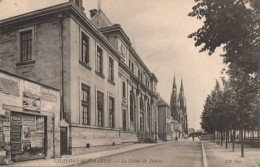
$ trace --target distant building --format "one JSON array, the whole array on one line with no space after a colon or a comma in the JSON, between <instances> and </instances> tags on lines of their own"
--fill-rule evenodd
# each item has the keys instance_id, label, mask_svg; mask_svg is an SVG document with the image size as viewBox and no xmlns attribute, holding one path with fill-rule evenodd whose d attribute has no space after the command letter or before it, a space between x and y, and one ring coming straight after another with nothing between
<instances>
[{"instance_id":1,"label":"distant building","mask_svg":"<svg viewBox=\"0 0 260 167\"><path fill-rule=\"evenodd\" d=\"M169 105L160 97L160 100L158 102L158 135L160 140L165 141L169 141L174 140L174 136L175 136L173 119L171 115L171 109Z\"/></svg>"},{"instance_id":2,"label":"distant building","mask_svg":"<svg viewBox=\"0 0 260 167\"><path fill-rule=\"evenodd\" d=\"M188 128L188 134L190 134L196 132L194 128Z\"/></svg>"},{"instance_id":3,"label":"distant building","mask_svg":"<svg viewBox=\"0 0 260 167\"><path fill-rule=\"evenodd\" d=\"M178 121L179 125L177 137L181 138L188 135L188 128L187 115L186 98L185 98L183 82L181 79L181 83L180 91L179 95L177 92L177 88L176 84L175 75L174 75L172 92L171 97L170 104L172 111L172 113L171 113L174 119Z\"/></svg>"}]
</instances>

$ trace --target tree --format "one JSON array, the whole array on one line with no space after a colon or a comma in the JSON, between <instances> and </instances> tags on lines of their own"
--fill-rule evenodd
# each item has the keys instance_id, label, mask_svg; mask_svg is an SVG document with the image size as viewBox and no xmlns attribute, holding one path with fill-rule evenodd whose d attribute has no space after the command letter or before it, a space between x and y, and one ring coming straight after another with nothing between
<instances>
[{"instance_id":1,"label":"tree","mask_svg":"<svg viewBox=\"0 0 260 167\"><path fill-rule=\"evenodd\" d=\"M259 44L260 42L260 30L259 26L260 22L259 12L256 0L250 0L251 3L247 0L194 0L197 4L193 7L193 11L188 14L190 16L204 21L204 25L199 29L195 32L189 35L189 38L193 38L195 41L195 46L202 46L200 52L207 51L209 55L213 54L217 47L223 46L224 54L222 54L224 63L229 64L229 63L234 64L239 67L244 69L247 74L251 73L255 73L257 70L257 58L260 54Z\"/></svg>"},{"instance_id":2,"label":"tree","mask_svg":"<svg viewBox=\"0 0 260 167\"><path fill-rule=\"evenodd\" d=\"M259 104L259 86L258 88L260 70L257 68L260 64L259 58L260 54L260 12L259 3L255 0L195 0L196 4L188 15L204 21L204 25L195 32L189 35L189 38L193 38L195 41L195 47L202 46L200 52L206 51L210 55L212 55L218 47L222 47L224 54L220 55L223 57L223 62L228 65L227 73L230 77L229 86L235 92L230 100L234 102L235 107L234 107L237 117L234 124L236 128L240 128L242 135L245 129L258 129L258 139L260 144L259 129L260 131ZM241 156L244 157L244 151L243 140L242 138L241 151ZM219 106L224 110L229 106L226 102ZM223 97L230 98L228 94L224 89ZM225 112L232 114L231 108ZM220 116L215 115L217 119Z\"/></svg>"}]
</instances>

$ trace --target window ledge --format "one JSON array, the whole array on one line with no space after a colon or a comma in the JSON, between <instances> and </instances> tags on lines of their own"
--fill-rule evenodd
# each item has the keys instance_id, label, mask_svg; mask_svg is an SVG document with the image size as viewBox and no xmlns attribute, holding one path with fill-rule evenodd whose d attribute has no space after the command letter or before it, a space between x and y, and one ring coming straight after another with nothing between
<instances>
[{"instance_id":1,"label":"window ledge","mask_svg":"<svg viewBox=\"0 0 260 167\"><path fill-rule=\"evenodd\" d=\"M36 62L36 60L31 60L29 61L25 61L16 63L17 66L21 66L26 65L35 64Z\"/></svg>"},{"instance_id":2,"label":"window ledge","mask_svg":"<svg viewBox=\"0 0 260 167\"><path fill-rule=\"evenodd\" d=\"M108 82L113 85L115 85L114 81L113 81L109 79L108 78Z\"/></svg>"},{"instance_id":3,"label":"window ledge","mask_svg":"<svg viewBox=\"0 0 260 167\"><path fill-rule=\"evenodd\" d=\"M93 68L91 67L87 64L81 61L79 61L80 64L86 68L90 70Z\"/></svg>"},{"instance_id":4,"label":"window ledge","mask_svg":"<svg viewBox=\"0 0 260 167\"><path fill-rule=\"evenodd\" d=\"M97 75L104 79L106 77L104 75L96 71L95 71Z\"/></svg>"}]
</instances>

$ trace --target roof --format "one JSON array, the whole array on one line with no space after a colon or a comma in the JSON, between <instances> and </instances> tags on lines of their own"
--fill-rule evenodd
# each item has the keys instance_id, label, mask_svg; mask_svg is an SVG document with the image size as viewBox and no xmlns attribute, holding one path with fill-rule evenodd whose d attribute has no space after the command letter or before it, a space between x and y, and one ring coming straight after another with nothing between
<instances>
[{"instance_id":1,"label":"roof","mask_svg":"<svg viewBox=\"0 0 260 167\"><path fill-rule=\"evenodd\" d=\"M105 37L94 25L85 14L81 8L76 5L72 2L68 2L64 3L49 7L37 10L20 15L12 17L2 20L0 20L0 28L2 28L11 24L24 22L24 21L44 16L61 12L68 10L70 10L75 13L79 20L83 21L93 33L95 35L103 41L105 46L107 46L113 54L114 55L120 60L120 54L118 50L112 46L112 45ZM58 17L63 17L62 15Z\"/></svg>"},{"instance_id":2,"label":"roof","mask_svg":"<svg viewBox=\"0 0 260 167\"><path fill-rule=\"evenodd\" d=\"M171 108L167 102L165 102L165 100L160 96L159 95L159 100L157 104L159 105L157 106L167 106L170 110Z\"/></svg>"}]
</instances>

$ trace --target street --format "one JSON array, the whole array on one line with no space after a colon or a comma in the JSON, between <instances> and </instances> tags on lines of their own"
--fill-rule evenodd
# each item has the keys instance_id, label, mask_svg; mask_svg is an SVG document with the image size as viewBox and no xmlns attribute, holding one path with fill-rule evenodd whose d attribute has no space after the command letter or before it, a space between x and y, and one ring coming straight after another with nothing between
<instances>
[{"instance_id":1,"label":"street","mask_svg":"<svg viewBox=\"0 0 260 167\"><path fill-rule=\"evenodd\" d=\"M150 147L143 149L128 152L95 160L86 162L85 164L77 165L77 167L83 167L87 166L96 167L102 166L113 167L123 167L121 166L134 167L138 166L147 167L159 167L157 166L164 167L202 167L202 156L201 143L198 141L193 142L190 140L186 140L178 142L171 142L166 144Z\"/></svg>"}]
</instances>

